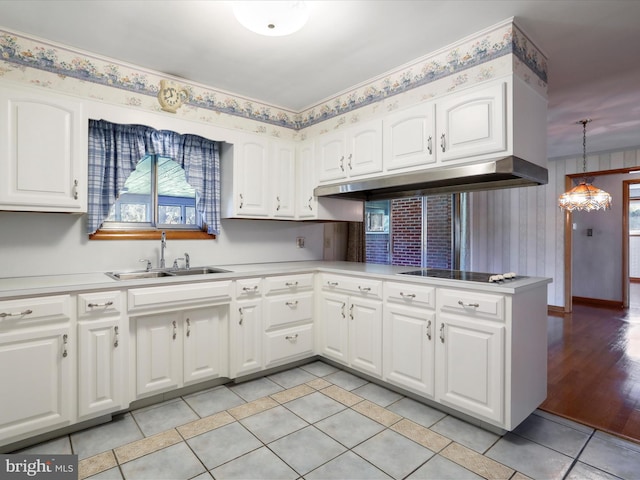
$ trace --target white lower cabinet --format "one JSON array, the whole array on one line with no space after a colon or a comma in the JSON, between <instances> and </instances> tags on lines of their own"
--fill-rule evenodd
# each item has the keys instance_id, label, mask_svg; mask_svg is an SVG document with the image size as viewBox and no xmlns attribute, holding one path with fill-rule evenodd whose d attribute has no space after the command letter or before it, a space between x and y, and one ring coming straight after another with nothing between
<instances>
[{"instance_id":1,"label":"white lower cabinet","mask_svg":"<svg viewBox=\"0 0 640 480\"><path fill-rule=\"evenodd\" d=\"M251 278L236 281L236 301L233 307L233 313L230 332L232 357L231 362L231 374L233 378L263 370L262 345L263 339L262 314L263 310L262 297L262 278Z\"/></svg>"},{"instance_id":2,"label":"white lower cabinet","mask_svg":"<svg viewBox=\"0 0 640 480\"><path fill-rule=\"evenodd\" d=\"M366 279L323 274L320 278L321 291L319 297L320 326L321 330L319 350L321 354L375 376L382 377L382 282Z\"/></svg>"},{"instance_id":3,"label":"white lower cabinet","mask_svg":"<svg viewBox=\"0 0 640 480\"><path fill-rule=\"evenodd\" d=\"M138 398L153 393L157 393L199 382L228 375L227 360L227 341L228 305L218 305L177 312L160 313L135 318L136 328L136 393Z\"/></svg>"},{"instance_id":4,"label":"white lower cabinet","mask_svg":"<svg viewBox=\"0 0 640 480\"><path fill-rule=\"evenodd\" d=\"M117 291L81 294L77 296L78 312L78 417L82 420L122 409L126 404L125 388L128 384L128 369L125 365L128 343L128 331L123 314L123 292Z\"/></svg>"},{"instance_id":5,"label":"white lower cabinet","mask_svg":"<svg viewBox=\"0 0 640 480\"><path fill-rule=\"evenodd\" d=\"M63 295L4 301L0 302L0 383L0 444L6 444L70 424L75 416L74 386L75 380L74 373L78 360L75 344L75 336L71 328L72 319L70 295Z\"/></svg>"}]
</instances>

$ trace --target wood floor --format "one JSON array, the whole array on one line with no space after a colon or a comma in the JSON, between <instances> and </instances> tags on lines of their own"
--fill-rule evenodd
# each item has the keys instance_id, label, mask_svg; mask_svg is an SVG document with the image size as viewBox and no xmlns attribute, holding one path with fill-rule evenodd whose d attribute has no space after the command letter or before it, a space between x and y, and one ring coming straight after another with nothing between
<instances>
[{"instance_id":1,"label":"wood floor","mask_svg":"<svg viewBox=\"0 0 640 480\"><path fill-rule=\"evenodd\" d=\"M563 317L549 316L548 396L541 409L620 436L640 442L640 306L632 303L631 308L622 310L602 308L574 304L572 313Z\"/></svg>"}]
</instances>

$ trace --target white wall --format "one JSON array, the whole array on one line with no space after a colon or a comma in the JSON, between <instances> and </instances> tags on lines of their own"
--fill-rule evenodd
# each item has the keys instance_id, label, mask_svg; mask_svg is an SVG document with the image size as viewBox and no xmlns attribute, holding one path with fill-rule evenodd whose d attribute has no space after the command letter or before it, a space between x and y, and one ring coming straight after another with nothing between
<instances>
[{"instance_id":1,"label":"white wall","mask_svg":"<svg viewBox=\"0 0 640 480\"><path fill-rule=\"evenodd\" d=\"M553 281L548 288L548 305L564 306L564 223L565 213L557 207L557 198L565 189L565 175L582 172L582 155L575 157L549 160L549 184L542 186L472 193L472 255L471 262L473 270L493 272L513 271L525 275L551 277ZM640 166L640 148L636 149L596 154L587 156L587 172L595 172ZM619 241L605 253L602 262L622 262L616 259L622 247ZM614 205L622 202L621 188L619 193L613 195ZM621 232L621 216L610 210L604 214L618 218ZM638 178L638 174L624 178Z\"/></svg>"},{"instance_id":2,"label":"white wall","mask_svg":"<svg viewBox=\"0 0 640 480\"><path fill-rule=\"evenodd\" d=\"M26 276L139 269L145 266L137 261L142 258L149 258L157 267L159 255L159 241L89 241L86 232L86 216L64 214L0 212L0 277ZM184 252L188 252L193 266L279 261L320 260L323 254L323 224L294 222L232 219L222 221L221 232L217 240L167 240L166 263L171 264L174 258L183 256ZM305 248L297 248L295 239L300 236L305 237Z\"/></svg>"}]
</instances>

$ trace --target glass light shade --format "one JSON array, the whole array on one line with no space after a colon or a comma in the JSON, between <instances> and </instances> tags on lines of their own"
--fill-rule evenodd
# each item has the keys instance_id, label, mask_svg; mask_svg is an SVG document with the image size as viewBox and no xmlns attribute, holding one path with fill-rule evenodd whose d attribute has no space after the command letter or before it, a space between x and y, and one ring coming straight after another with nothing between
<instances>
[{"instance_id":1,"label":"glass light shade","mask_svg":"<svg viewBox=\"0 0 640 480\"><path fill-rule=\"evenodd\" d=\"M575 210L581 211L604 210L611 208L611 195L604 191L593 186L585 181L582 182L567 192L560 195L558 204L560 208L571 212Z\"/></svg>"},{"instance_id":2,"label":"glass light shade","mask_svg":"<svg viewBox=\"0 0 640 480\"><path fill-rule=\"evenodd\" d=\"M248 29L259 34L269 36L283 36L291 34L302 28L308 20L309 14L307 6L304 1L235 1L233 8L234 14L239 22Z\"/></svg>"}]
</instances>

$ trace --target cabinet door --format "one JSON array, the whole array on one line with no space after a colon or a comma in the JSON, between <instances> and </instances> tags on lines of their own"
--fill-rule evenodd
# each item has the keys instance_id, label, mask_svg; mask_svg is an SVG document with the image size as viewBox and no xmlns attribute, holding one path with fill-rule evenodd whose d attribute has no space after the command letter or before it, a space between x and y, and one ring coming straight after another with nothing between
<instances>
[{"instance_id":1,"label":"cabinet door","mask_svg":"<svg viewBox=\"0 0 640 480\"><path fill-rule=\"evenodd\" d=\"M137 348L136 369L137 376L136 383L138 396L167 390L179 387L181 383L182 367L182 347L180 317L180 313L165 313L155 315L143 316L136 318L136 344Z\"/></svg>"},{"instance_id":2,"label":"cabinet door","mask_svg":"<svg viewBox=\"0 0 640 480\"><path fill-rule=\"evenodd\" d=\"M417 308L406 307L399 305L389 304L385 307L384 334L384 374L385 380L410 389L418 393L433 397L434 393L435 359L434 337L435 325L435 312Z\"/></svg>"},{"instance_id":3,"label":"cabinet door","mask_svg":"<svg viewBox=\"0 0 640 480\"><path fill-rule=\"evenodd\" d=\"M80 417L117 410L122 406L123 364L123 350L120 337L128 333L120 331L120 317L110 318L80 322L78 326L78 353L79 357L78 372L78 413Z\"/></svg>"},{"instance_id":4,"label":"cabinet door","mask_svg":"<svg viewBox=\"0 0 640 480\"><path fill-rule=\"evenodd\" d=\"M347 152L346 163L349 176L357 176L380 172L382 171L382 125L381 121L378 120L354 127L347 134Z\"/></svg>"},{"instance_id":5,"label":"cabinet door","mask_svg":"<svg viewBox=\"0 0 640 480\"><path fill-rule=\"evenodd\" d=\"M263 340L262 323L262 300L260 298L253 300L249 300L237 302L237 319L233 325L234 338L233 349L235 352L233 370L233 376L236 377L253 372L258 371L262 369L262 344Z\"/></svg>"},{"instance_id":6,"label":"cabinet door","mask_svg":"<svg viewBox=\"0 0 640 480\"><path fill-rule=\"evenodd\" d=\"M306 218L317 218L317 200L313 193L316 183L316 166L314 162L314 145L311 141L298 147L297 172L297 190L296 194L297 200L297 217L301 219Z\"/></svg>"},{"instance_id":7,"label":"cabinet door","mask_svg":"<svg viewBox=\"0 0 640 480\"><path fill-rule=\"evenodd\" d=\"M182 333L184 341L184 354L183 381L185 385L196 382L228 375L225 364L227 339L225 334L226 330L225 326L228 321L228 305L210 307L186 311L183 315L183 326Z\"/></svg>"},{"instance_id":8,"label":"cabinet door","mask_svg":"<svg viewBox=\"0 0 640 480\"><path fill-rule=\"evenodd\" d=\"M351 366L365 372L379 376L382 376L382 302L363 298L351 297L351 302L348 309L349 325L349 362Z\"/></svg>"},{"instance_id":9,"label":"cabinet door","mask_svg":"<svg viewBox=\"0 0 640 480\"><path fill-rule=\"evenodd\" d=\"M50 93L43 94L26 90L3 87L0 92L0 208L8 210L66 212L82 213L87 211L87 176L86 172L87 126L83 119L82 106L80 102Z\"/></svg>"},{"instance_id":10,"label":"cabinet door","mask_svg":"<svg viewBox=\"0 0 640 480\"><path fill-rule=\"evenodd\" d=\"M435 134L434 103L427 103L399 111L384 118L383 123L383 144L385 164L385 169L391 171L404 168L431 164L436 161L434 139Z\"/></svg>"},{"instance_id":11,"label":"cabinet door","mask_svg":"<svg viewBox=\"0 0 640 480\"><path fill-rule=\"evenodd\" d=\"M504 356L505 328L503 324L473 320L442 314L439 319L438 336L436 343L437 384L436 401L456 407L463 411L478 415L497 422L503 422L504 406Z\"/></svg>"},{"instance_id":12,"label":"cabinet door","mask_svg":"<svg viewBox=\"0 0 640 480\"><path fill-rule=\"evenodd\" d=\"M0 383L1 387L0 400L0 443L8 443L4 441L20 435L34 434L39 431L70 422L74 403L70 396L72 390L72 369L78 359L71 347L69 327L56 327L44 329L26 329L4 334L0 337Z\"/></svg>"},{"instance_id":13,"label":"cabinet door","mask_svg":"<svg viewBox=\"0 0 640 480\"><path fill-rule=\"evenodd\" d=\"M445 161L503 151L507 149L506 140L506 85L503 81L492 85L470 89L467 93L453 94L438 101L436 107L437 112L438 146L437 155L440 161Z\"/></svg>"},{"instance_id":14,"label":"cabinet door","mask_svg":"<svg viewBox=\"0 0 640 480\"><path fill-rule=\"evenodd\" d=\"M348 297L344 295L333 294L323 292L320 297L320 315L321 343L320 347L321 353L328 357L346 364L348 361L348 346L349 324L347 319Z\"/></svg>"},{"instance_id":15,"label":"cabinet door","mask_svg":"<svg viewBox=\"0 0 640 480\"><path fill-rule=\"evenodd\" d=\"M236 214L242 216L268 216L270 212L269 194L270 182L265 180L270 178L271 173L268 162L268 144L260 138L254 140L246 140L236 145L236 151L234 155L234 190L236 197L237 210Z\"/></svg>"},{"instance_id":16,"label":"cabinet door","mask_svg":"<svg viewBox=\"0 0 640 480\"><path fill-rule=\"evenodd\" d=\"M345 138L343 133L338 133L317 139L317 147L316 158L319 164L319 182L333 181L345 179L347 175L345 153Z\"/></svg>"},{"instance_id":17,"label":"cabinet door","mask_svg":"<svg viewBox=\"0 0 640 480\"><path fill-rule=\"evenodd\" d=\"M275 218L295 218L296 169L295 148L292 144L278 142L273 145L272 149L274 160L273 164L274 168L272 174L272 188L270 194L273 207L272 213Z\"/></svg>"}]
</instances>

